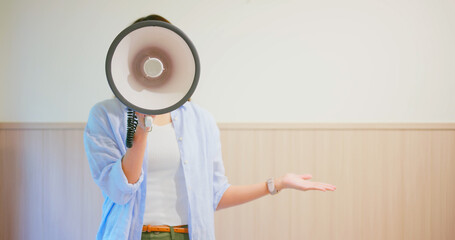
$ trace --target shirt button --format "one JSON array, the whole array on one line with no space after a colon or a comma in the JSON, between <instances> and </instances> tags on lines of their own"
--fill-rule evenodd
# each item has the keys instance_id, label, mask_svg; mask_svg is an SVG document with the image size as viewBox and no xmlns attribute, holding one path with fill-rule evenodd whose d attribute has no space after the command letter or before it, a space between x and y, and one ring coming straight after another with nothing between
<instances>
[{"instance_id":1,"label":"shirt button","mask_svg":"<svg viewBox=\"0 0 455 240\"><path fill-rule=\"evenodd\" d=\"M187 161L185 159L184 164L187 164L189 162Z\"/></svg>"},{"instance_id":2,"label":"shirt button","mask_svg":"<svg viewBox=\"0 0 455 240\"><path fill-rule=\"evenodd\" d=\"M181 137L179 137L179 141L182 141L183 138Z\"/></svg>"},{"instance_id":3,"label":"shirt button","mask_svg":"<svg viewBox=\"0 0 455 240\"><path fill-rule=\"evenodd\" d=\"M178 120L177 119L177 117L174 117L174 121Z\"/></svg>"}]
</instances>

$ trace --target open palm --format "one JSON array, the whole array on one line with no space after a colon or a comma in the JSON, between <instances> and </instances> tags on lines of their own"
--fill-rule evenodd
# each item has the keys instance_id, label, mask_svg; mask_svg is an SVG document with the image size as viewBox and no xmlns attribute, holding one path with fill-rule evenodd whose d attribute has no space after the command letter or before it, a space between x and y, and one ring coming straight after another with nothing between
<instances>
[{"instance_id":1,"label":"open palm","mask_svg":"<svg viewBox=\"0 0 455 240\"><path fill-rule=\"evenodd\" d=\"M306 174L300 175L291 173L287 173L289 174L286 174L278 180L279 184L281 184L281 188L283 189L287 188L300 190L303 191L312 190L327 191L334 191L336 188L336 186L329 184L325 183L308 181L312 178L312 174Z\"/></svg>"}]
</instances>

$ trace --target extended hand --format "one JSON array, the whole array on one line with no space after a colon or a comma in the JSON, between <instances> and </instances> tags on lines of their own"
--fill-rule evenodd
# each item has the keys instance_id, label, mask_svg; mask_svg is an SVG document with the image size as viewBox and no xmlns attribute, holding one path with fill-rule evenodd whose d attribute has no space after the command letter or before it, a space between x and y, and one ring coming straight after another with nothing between
<instances>
[{"instance_id":1,"label":"extended hand","mask_svg":"<svg viewBox=\"0 0 455 240\"><path fill-rule=\"evenodd\" d=\"M312 174L297 175L299 174L288 173L281 177L277 179L275 184L278 191L279 190L287 188L300 190L304 191L311 190L328 191L326 190L333 191L336 189L336 186L330 184L317 182L307 181L312 178Z\"/></svg>"}]
</instances>

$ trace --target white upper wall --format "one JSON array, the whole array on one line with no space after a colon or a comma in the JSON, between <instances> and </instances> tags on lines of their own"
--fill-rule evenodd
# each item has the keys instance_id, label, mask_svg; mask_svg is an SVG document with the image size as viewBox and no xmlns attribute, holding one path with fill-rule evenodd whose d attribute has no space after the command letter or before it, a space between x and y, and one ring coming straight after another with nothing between
<instances>
[{"instance_id":1,"label":"white upper wall","mask_svg":"<svg viewBox=\"0 0 455 240\"><path fill-rule=\"evenodd\" d=\"M195 44L201 59L201 76L198 88L192 98L195 102L209 110L219 122L454 122L455 116L455 0L387 1L338 0L316 1L227 0L219 1L57 1L8 0L0 2L0 108L0 122L85 122L90 109L96 102L113 96L106 80L104 67L107 50L115 36L137 18L153 13L163 15L187 34Z\"/></svg>"}]
</instances>

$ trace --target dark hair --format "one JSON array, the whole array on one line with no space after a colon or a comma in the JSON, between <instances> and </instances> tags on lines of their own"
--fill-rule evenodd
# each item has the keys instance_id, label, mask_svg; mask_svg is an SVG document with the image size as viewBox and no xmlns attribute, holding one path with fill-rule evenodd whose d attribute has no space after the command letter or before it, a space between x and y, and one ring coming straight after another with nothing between
<instances>
[{"instance_id":1,"label":"dark hair","mask_svg":"<svg viewBox=\"0 0 455 240\"><path fill-rule=\"evenodd\" d=\"M159 15L155 14L150 14L152 15L148 15L148 16L137 19L133 24L144 21L151 20L156 20L165 22L171 24L167 19Z\"/></svg>"}]
</instances>

